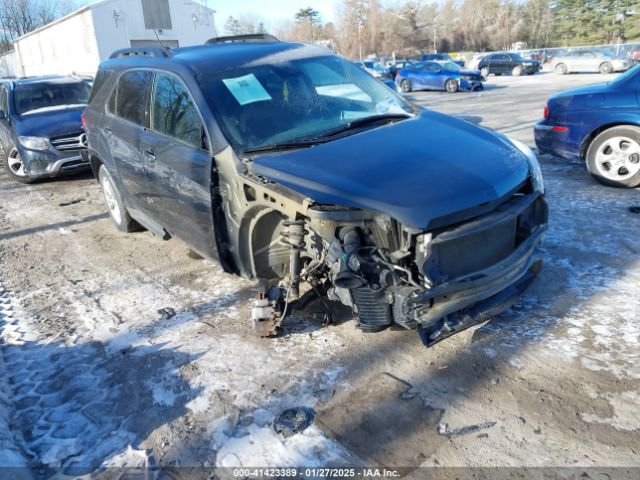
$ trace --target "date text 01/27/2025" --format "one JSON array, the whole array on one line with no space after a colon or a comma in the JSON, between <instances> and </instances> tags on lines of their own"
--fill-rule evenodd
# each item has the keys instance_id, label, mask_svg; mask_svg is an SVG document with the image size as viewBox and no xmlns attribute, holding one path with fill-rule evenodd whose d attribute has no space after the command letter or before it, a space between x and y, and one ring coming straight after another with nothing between
<instances>
[{"instance_id":1,"label":"date text 01/27/2025","mask_svg":"<svg viewBox=\"0 0 640 480\"><path fill-rule=\"evenodd\" d=\"M298 477L309 478L307 477L334 478L398 478L402 476L398 470L382 468L383 469L372 468L275 468L234 468L232 476L242 478L269 478L273 477L278 478L289 477L291 478Z\"/></svg>"}]
</instances>

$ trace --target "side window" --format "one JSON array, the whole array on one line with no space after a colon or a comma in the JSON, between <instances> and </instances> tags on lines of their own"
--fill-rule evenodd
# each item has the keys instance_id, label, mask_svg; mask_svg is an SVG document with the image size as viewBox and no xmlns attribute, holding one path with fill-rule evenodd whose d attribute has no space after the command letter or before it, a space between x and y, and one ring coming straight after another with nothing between
<instances>
[{"instance_id":1,"label":"side window","mask_svg":"<svg viewBox=\"0 0 640 480\"><path fill-rule=\"evenodd\" d=\"M149 71L138 70L126 72L121 76L108 104L109 111L120 117L142 126L146 126L145 114L147 103L146 92L152 78L152 73Z\"/></svg>"},{"instance_id":2,"label":"side window","mask_svg":"<svg viewBox=\"0 0 640 480\"><path fill-rule=\"evenodd\" d=\"M172 76L157 73L153 92L151 128L157 132L182 141L196 148L203 148L203 127L200 117L185 85L178 79Z\"/></svg>"}]
</instances>

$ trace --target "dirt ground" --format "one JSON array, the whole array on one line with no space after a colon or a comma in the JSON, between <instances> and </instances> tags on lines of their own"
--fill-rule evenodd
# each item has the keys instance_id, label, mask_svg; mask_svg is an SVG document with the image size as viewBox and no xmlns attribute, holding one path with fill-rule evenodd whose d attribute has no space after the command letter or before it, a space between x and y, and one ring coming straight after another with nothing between
<instances>
[{"instance_id":1,"label":"dirt ground","mask_svg":"<svg viewBox=\"0 0 640 480\"><path fill-rule=\"evenodd\" d=\"M363 335L350 320L328 327L291 318L281 339L257 339L251 335L248 314L256 284L223 273L219 266L190 256L188 248L178 241L163 242L147 232L126 235L117 231L108 219L97 183L88 174L25 186L10 182L0 170L0 339L0 406L18 449L37 477L59 470L76 475L107 466L163 466L169 471L180 467L357 465L416 466L499 466L640 467L640 294L640 215L629 212L629 206L640 205L640 190L619 190L595 184L582 165L547 156L540 156L550 208L550 228L544 242L545 265L540 276L517 305L493 320L426 349L413 331L393 330ZM600 75L559 76L544 73L531 77L490 77L484 92L450 94L420 91L409 95L416 103L491 127L533 146L532 125L541 117L546 98L556 91L604 80ZM302 432L285 438L271 427L284 408L303 407L314 413L312 425Z\"/></svg>"}]
</instances>

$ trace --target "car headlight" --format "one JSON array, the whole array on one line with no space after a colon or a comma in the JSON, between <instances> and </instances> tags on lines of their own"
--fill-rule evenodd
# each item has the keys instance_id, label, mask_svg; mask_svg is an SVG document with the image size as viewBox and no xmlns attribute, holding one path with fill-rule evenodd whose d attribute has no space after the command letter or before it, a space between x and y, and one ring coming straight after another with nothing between
<instances>
[{"instance_id":1,"label":"car headlight","mask_svg":"<svg viewBox=\"0 0 640 480\"><path fill-rule=\"evenodd\" d=\"M48 149L48 144L46 139L39 137L23 136L19 136L19 140L21 145L26 148L31 150L35 150L42 151Z\"/></svg>"},{"instance_id":2,"label":"car headlight","mask_svg":"<svg viewBox=\"0 0 640 480\"><path fill-rule=\"evenodd\" d=\"M544 193L544 183L540 166L537 157L529 147L523 143L515 139L509 138L509 141L519 150L524 154L527 159L529 165L529 169L531 174L533 187L536 192Z\"/></svg>"}]
</instances>

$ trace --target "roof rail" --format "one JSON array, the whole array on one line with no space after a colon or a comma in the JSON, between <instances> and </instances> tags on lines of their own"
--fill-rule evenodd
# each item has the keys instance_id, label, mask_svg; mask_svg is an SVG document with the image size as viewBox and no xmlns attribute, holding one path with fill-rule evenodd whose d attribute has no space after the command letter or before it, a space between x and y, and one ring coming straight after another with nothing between
<instances>
[{"instance_id":1,"label":"roof rail","mask_svg":"<svg viewBox=\"0 0 640 480\"><path fill-rule=\"evenodd\" d=\"M136 48L128 48L120 49L115 51L110 55L109 59L132 57L140 56L155 57L160 57L169 58L173 56L172 51L167 47L140 47Z\"/></svg>"},{"instance_id":2,"label":"roof rail","mask_svg":"<svg viewBox=\"0 0 640 480\"><path fill-rule=\"evenodd\" d=\"M231 36L215 37L208 39L204 44L236 43L249 42L280 42L275 36L269 34L263 33L258 34L248 34Z\"/></svg>"}]
</instances>

